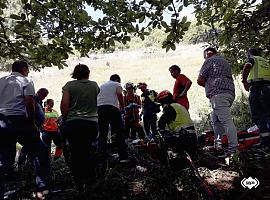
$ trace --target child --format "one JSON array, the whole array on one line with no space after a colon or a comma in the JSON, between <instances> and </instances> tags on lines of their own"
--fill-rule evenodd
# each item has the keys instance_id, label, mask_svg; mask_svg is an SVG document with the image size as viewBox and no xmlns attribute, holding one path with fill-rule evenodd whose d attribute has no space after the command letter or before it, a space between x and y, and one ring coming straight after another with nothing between
<instances>
[{"instance_id":1,"label":"child","mask_svg":"<svg viewBox=\"0 0 270 200\"><path fill-rule=\"evenodd\" d=\"M56 110L53 109L54 103L53 99L47 99L47 100L45 103L45 121L43 125L43 128L42 139L47 146L48 146L49 152L51 151L51 142L53 141L56 146L55 154L54 156L54 160L58 159L62 154L62 145L60 133L58 129L58 126L57 121L59 117L59 115Z\"/></svg>"}]
</instances>

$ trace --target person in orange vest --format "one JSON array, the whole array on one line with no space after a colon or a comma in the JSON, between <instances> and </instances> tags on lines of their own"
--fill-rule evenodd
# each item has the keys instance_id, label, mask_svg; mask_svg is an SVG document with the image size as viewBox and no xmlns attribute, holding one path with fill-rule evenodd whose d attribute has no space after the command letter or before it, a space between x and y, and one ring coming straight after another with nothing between
<instances>
[{"instance_id":1,"label":"person in orange vest","mask_svg":"<svg viewBox=\"0 0 270 200\"><path fill-rule=\"evenodd\" d=\"M42 133L42 139L47 146L48 146L49 152L50 154L51 152L51 142L53 141L56 146L54 157L54 160L58 159L62 154L62 145L60 133L58 127L57 120L58 122L59 115L57 111L53 109L54 104L54 100L52 99L47 99L47 101L45 103L45 120L42 127L43 132Z\"/></svg>"}]
</instances>

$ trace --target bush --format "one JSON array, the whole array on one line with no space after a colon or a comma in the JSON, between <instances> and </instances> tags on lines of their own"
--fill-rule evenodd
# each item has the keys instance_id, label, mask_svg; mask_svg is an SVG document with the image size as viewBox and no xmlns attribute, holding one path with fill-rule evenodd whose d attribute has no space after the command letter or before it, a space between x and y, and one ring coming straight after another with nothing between
<instances>
[{"instance_id":1,"label":"bush","mask_svg":"<svg viewBox=\"0 0 270 200\"><path fill-rule=\"evenodd\" d=\"M243 130L247 128L252 124L250 115L248 99L244 94L245 93L241 93L240 96L237 97L233 104L231 108L231 113L233 117L234 122L237 129L238 130Z\"/></svg>"}]
</instances>

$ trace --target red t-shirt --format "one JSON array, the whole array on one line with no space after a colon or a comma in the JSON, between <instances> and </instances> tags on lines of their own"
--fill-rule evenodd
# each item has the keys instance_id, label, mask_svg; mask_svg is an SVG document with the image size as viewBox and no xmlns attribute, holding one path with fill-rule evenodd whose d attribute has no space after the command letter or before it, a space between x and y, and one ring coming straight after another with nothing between
<instances>
[{"instance_id":1,"label":"red t-shirt","mask_svg":"<svg viewBox=\"0 0 270 200\"><path fill-rule=\"evenodd\" d=\"M191 80L189 79L185 76L186 75L180 74L176 79L173 90L173 99L174 99L176 103L178 103L183 106L188 110L189 108L189 102L187 96L188 95L181 96L183 97L178 97L178 95L180 95L183 91L185 87L185 85Z\"/></svg>"}]
</instances>

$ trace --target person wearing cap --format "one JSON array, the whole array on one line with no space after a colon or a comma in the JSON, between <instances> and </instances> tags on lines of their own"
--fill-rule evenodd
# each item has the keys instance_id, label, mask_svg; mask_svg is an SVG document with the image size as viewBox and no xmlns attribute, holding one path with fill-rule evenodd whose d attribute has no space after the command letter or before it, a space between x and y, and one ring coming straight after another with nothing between
<instances>
[{"instance_id":1,"label":"person wearing cap","mask_svg":"<svg viewBox=\"0 0 270 200\"><path fill-rule=\"evenodd\" d=\"M50 175L50 165L48 153L48 149L41 140L38 128L35 122L35 102L34 98L35 92L34 85L31 79L28 78L29 70L28 64L24 61L15 61L12 65L12 73L4 77L0 78L0 92L1 96L0 101L0 199L4 199L4 184L5 176L10 176L12 172L12 164L14 163L15 157L16 143L19 142L25 149L28 155L34 158L35 173L36 177L35 179L37 187L37 198L44 197L48 192L48 183Z\"/></svg>"},{"instance_id":2,"label":"person wearing cap","mask_svg":"<svg viewBox=\"0 0 270 200\"><path fill-rule=\"evenodd\" d=\"M141 96L142 104L142 110L141 114L143 115L143 119L144 129L149 140L150 138L151 140L152 136L156 135L157 131L157 113L160 112L160 105L156 102L157 92L153 90L149 90L147 87L147 84L143 82L139 82L137 86L142 92Z\"/></svg>"},{"instance_id":3,"label":"person wearing cap","mask_svg":"<svg viewBox=\"0 0 270 200\"><path fill-rule=\"evenodd\" d=\"M250 48L247 53L247 61L244 66L242 74L242 82L246 90L249 91L249 103L252 122L257 125L260 131L261 138L262 140L262 144L270 146L270 108L269 104L270 100L270 65L269 60L262 57L259 49Z\"/></svg>"},{"instance_id":4,"label":"person wearing cap","mask_svg":"<svg viewBox=\"0 0 270 200\"><path fill-rule=\"evenodd\" d=\"M158 121L158 127L161 133L165 134L165 139L166 138L172 143L177 142L176 149L182 149L187 150L190 155L195 156L197 151L197 138L194 125L186 108L180 104L176 103L173 99L173 95L167 90L165 90L160 92L157 96L157 100L161 105L163 109L162 115L160 117ZM174 135L180 134L181 138L174 137ZM166 136L170 136L171 133L173 135L170 137L166 137ZM169 132L165 130L169 130Z\"/></svg>"},{"instance_id":5,"label":"person wearing cap","mask_svg":"<svg viewBox=\"0 0 270 200\"><path fill-rule=\"evenodd\" d=\"M141 103L140 96L139 96L136 94L135 93L136 87L133 85L134 84L129 82L125 84L126 95L125 93L124 97L125 115L125 129L127 137L129 138L129 137L134 140L136 139L136 133L138 133L138 135L139 139L143 139L145 138L145 134L143 128L139 122L140 122L139 110L141 107Z\"/></svg>"},{"instance_id":6,"label":"person wearing cap","mask_svg":"<svg viewBox=\"0 0 270 200\"><path fill-rule=\"evenodd\" d=\"M210 101L213 110L211 115L215 136L215 148L219 150L222 149L221 139L223 134L227 135L229 142L228 149L225 151L224 156L234 153L237 151L238 142L237 137L237 131L231 116L230 109L235 97L235 88L233 79L232 74L231 66L225 58L221 56L217 55L217 52L215 48L210 47L204 50L204 54L205 60L199 74L197 81L198 85L199 85L205 88L206 96Z\"/></svg>"},{"instance_id":7,"label":"person wearing cap","mask_svg":"<svg viewBox=\"0 0 270 200\"><path fill-rule=\"evenodd\" d=\"M178 103L183 106L188 110L189 110L189 102L187 97L187 93L190 88L192 84L192 81L183 74L181 74L181 70L179 66L177 65L172 65L169 69L170 72L172 77L175 79L176 79L175 82L173 90L173 98L176 103Z\"/></svg>"}]
</instances>

